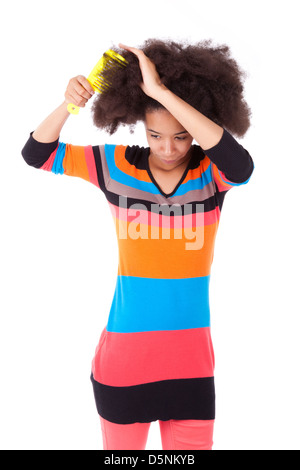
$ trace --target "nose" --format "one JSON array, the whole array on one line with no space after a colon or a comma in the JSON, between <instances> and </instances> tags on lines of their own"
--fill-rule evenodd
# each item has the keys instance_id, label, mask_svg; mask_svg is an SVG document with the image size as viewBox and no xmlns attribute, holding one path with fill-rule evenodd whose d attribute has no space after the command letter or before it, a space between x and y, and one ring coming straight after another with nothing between
<instances>
[{"instance_id":1,"label":"nose","mask_svg":"<svg viewBox=\"0 0 300 470\"><path fill-rule=\"evenodd\" d=\"M162 148L163 154L167 157L173 155L175 150L176 150L175 147L174 143L171 141L166 141L163 146L163 150Z\"/></svg>"}]
</instances>

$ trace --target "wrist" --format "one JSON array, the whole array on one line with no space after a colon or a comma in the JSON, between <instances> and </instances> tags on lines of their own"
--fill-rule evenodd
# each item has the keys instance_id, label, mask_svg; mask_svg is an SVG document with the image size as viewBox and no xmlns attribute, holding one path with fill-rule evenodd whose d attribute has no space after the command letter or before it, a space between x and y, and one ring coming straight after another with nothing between
<instances>
[{"instance_id":1,"label":"wrist","mask_svg":"<svg viewBox=\"0 0 300 470\"><path fill-rule=\"evenodd\" d=\"M159 102L163 101L168 95L170 92L170 90L164 85L162 84L158 86L154 92L151 97L155 100Z\"/></svg>"}]
</instances>

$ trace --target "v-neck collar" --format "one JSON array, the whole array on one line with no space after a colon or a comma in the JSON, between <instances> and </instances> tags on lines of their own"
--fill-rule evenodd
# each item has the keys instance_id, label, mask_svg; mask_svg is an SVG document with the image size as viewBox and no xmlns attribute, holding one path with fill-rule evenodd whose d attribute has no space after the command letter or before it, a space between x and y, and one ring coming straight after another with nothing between
<instances>
[{"instance_id":1,"label":"v-neck collar","mask_svg":"<svg viewBox=\"0 0 300 470\"><path fill-rule=\"evenodd\" d=\"M162 195L167 198L168 198L175 194L178 189L186 177L186 176L192 165L193 159L194 161L195 151L195 147L193 144L192 149L192 151L190 159L188 164L180 179L171 193L165 193L160 187L154 177L150 169L149 162L150 151L150 147L147 148L146 161L146 169L149 176L151 180L157 188Z\"/></svg>"}]
</instances>

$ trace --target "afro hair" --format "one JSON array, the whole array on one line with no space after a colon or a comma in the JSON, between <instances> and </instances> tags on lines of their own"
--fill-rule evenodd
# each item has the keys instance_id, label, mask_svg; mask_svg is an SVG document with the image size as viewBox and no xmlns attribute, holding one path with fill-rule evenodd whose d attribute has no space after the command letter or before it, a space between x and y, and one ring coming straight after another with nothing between
<instances>
[{"instance_id":1,"label":"afro hair","mask_svg":"<svg viewBox=\"0 0 300 470\"><path fill-rule=\"evenodd\" d=\"M250 126L251 111L243 97L243 83L247 75L232 57L229 47L225 44L216 46L212 46L212 40L204 40L195 44L191 44L183 42L178 43L171 40L147 39L140 48L155 65L162 83L175 94L217 124L225 128L236 137L243 137ZM143 81L138 59L133 53L113 47L114 51L122 55L129 62L126 67L118 68L117 72L111 74L111 70L104 70L103 75L110 83L109 88L104 92L96 96L91 109L95 126L106 131L111 135L116 132L120 125L128 125L132 134L137 121L145 121L146 112L163 108L161 104L144 93L139 85Z\"/></svg>"}]
</instances>

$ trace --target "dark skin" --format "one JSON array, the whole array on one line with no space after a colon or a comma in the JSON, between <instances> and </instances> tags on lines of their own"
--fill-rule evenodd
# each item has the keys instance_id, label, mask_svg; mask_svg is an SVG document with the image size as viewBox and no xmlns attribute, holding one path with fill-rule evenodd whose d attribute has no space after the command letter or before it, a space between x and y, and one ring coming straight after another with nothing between
<instances>
[{"instance_id":1,"label":"dark skin","mask_svg":"<svg viewBox=\"0 0 300 470\"><path fill-rule=\"evenodd\" d=\"M164 173L169 173L177 169L182 169L182 173L189 162L191 155L191 146L194 139L173 116L166 110L157 110L146 113L146 118L144 123L148 142L150 148L149 163L150 168L160 170Z\"/></svg>"},{"instance_id":2,"label":"dark skin","mask_svg":"<svg viewBox=\"0 0 300 470\"><path fill-rule=\"evenodd\" d=\"M167 194L171 193L184 173L191 157L192 149L192 144L193 138L173 116L166 109L161 109L145 113L147 114L144 122L148 143L150 148L149 161L149 167L151 172L162 191Z\"/></svg>"}]
</instances>

